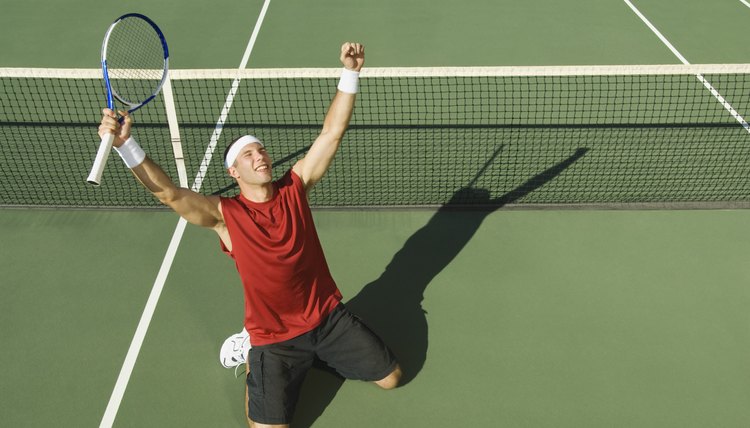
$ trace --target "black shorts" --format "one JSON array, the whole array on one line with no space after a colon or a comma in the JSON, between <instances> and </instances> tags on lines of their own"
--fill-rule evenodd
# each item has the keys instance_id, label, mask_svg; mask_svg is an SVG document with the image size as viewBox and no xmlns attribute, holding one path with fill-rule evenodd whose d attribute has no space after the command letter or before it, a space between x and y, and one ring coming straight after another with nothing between
<instances>
[{"instance_id":1,"label":"black shorts","mask_svg":"<svg viewBox=\"0 0 750 428\"><path fill-rule=\"evenodd\" d=\"M397 363L392 353L380 338L371 331L358 317L347 310L343 304L339 304L318 327L307 333L286 341L269 345L252 347L249 354L249 371L247 376L249 417L254 422L266 424L287 424L291 422L301 386L307 372L311 367L316 357L327 364L345 378L366 381L378 381L389 375L396 367Z\"/></svg>"}]
</instances>

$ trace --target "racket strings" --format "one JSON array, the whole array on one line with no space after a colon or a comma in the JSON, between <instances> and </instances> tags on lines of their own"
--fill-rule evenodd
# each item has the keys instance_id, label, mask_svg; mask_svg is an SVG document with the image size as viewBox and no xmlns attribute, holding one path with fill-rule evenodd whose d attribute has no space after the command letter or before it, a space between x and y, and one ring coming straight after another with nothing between
<instances>
[{"instance_id":1,"label":"racket strings","mask_svg":"<svg viewBox=\"0 0 750 428\"><path fill-rule=\"evenodd\" d=\"M148 22L138 18L132 17L123 19L116 24L112 30L107 41L106 56L108 72L113 93L123 103L134 105L140 104L158 91L163 76L165 72L165 53L161 39L158 34Z\"/></svg>"}]
</instances>

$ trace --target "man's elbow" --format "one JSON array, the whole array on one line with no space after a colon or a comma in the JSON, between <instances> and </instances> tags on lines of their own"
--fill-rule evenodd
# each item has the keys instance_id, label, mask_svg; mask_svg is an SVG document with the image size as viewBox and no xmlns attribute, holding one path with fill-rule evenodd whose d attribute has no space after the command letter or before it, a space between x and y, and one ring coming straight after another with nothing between
<instances>
[{"instance_id":1,"label":"man's elbow","mask_svg":"<svg viewBox=\"0 0 750 428\"><path fill-rule=\"evenodd\" d=\"M331 125L329 126L324 126L320 134L320 136L329 141L336 143L340 143L348 127L344 125Z\"/></svg>"},{"instance_id":2,"label":"man's elbow","mask_svg":"<svg viewBox=\"0 0 750 428\"><path fill-rule=\"evenodd\" d=\"M172 207L177 203L178 199L178 192L176 188L159 188L161 189L152 190L152 194L163 204L167 206Z\"/></svg>"}]
</instances>

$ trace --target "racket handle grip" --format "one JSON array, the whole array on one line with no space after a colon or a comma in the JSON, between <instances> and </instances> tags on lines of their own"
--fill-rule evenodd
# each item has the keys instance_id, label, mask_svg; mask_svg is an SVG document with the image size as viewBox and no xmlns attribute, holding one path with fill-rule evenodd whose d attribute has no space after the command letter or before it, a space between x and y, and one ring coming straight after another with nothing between
<instances>
[{"instance_id":1,"label":"racket handle grip","mask_svg":"<svg viewBox=\"0 0 750 428\"><path fill-rule=\"evenodd\" d=\"M94 162L87 180L88 183L97 186L100 184L101 179L105 166L113 145L114 138L115 138L114 134L108 133L103 136L96 155Z\"/></svg>"}]
</instances>

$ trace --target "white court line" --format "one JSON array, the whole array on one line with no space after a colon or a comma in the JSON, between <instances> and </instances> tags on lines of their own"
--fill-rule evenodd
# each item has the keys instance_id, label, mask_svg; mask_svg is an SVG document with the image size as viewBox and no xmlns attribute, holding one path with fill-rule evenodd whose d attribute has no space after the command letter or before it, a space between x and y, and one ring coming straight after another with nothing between
<instances>
[{"instance_id":1,"label":"white court line","mask_svg":"<svg viewBox=\"0 0 750 428\"><path fill-rule=\"evenodd\" d=\"M169 128L170 135L178 176L179 185L184 188L188 187L188 181L179 129L179 125L176 112L176 107L173 94L170 75L168 75L162 88L162 92Z\"/></svg>"},{"instance_id":2,"label":"white court line","mask_svg":"<svg viewBox=\"0 0 750 428\"><path fill-rule=\"evenodd\" d=\"M233 101L242 78L236 77L233 83L211 137L192 188L195 191L199 191L216 147L219 138L222 132L223 127L233 103ZM270 0L265 1L252 35L242 59L238 70L243 70L246 66L248 61L268 8L270 4Z\"/></svg>"},{"instance_id":3,"label":"white court line","mask_svg":"<svg viewBox=\"0 0 750 428\"><path fill-rule=\"evenodd\" d=\"M180 217L174 233L153 286L119 375L106 409L100 424L100 428L108 428L112 427L148 329L166 280L187 223L184 219ZM265 0L264 4L241 62L240 69L246 67L248 61L264 18L271 0ZM221 117L217 123L214 135L220 135L221 129L231 106L237 86L233 85L233 89L228 96ZM206 155L201 163L201 168L192 187L197 191L210 161L210 157L213 152L213 147ZM212 135L212 142L215 148L215 141Z\"/></svg>"},{"instance_id":4,"label":"white court line","mask_svg":"<svg viewBox=\"0 0 750 428\"><path fill-rule=\"evenodd\" d=\"M746 0L740 0L743 4L750 8L750 2L749 2Z\"/></svg>"},{"instance_id":5,"label":"white court line","mask_svg":"<svg viewBox=\"0 0 750 428\"><path fill-rule=\"evenodd\" d=\"M632 3L628 0L624 0L625 2L631 9L654 33L672 52L683 64L687 65L691 64L687 60L662 34Z\"/></svg>"},{"instance_id":6,"label":"white court line","mask_svg":"<svg viewBox=\"0 0 750 428\"><path fill-rule=\"evenodd\" d=\"M710 92L743 128L750 134L750 125L712 85L706 80L702 74L696 74L697 78ZM628 0L623 0L631 9L674 54L684 65L691 65L688 61L637 8Z\"/></svg>"}]
</instances>

